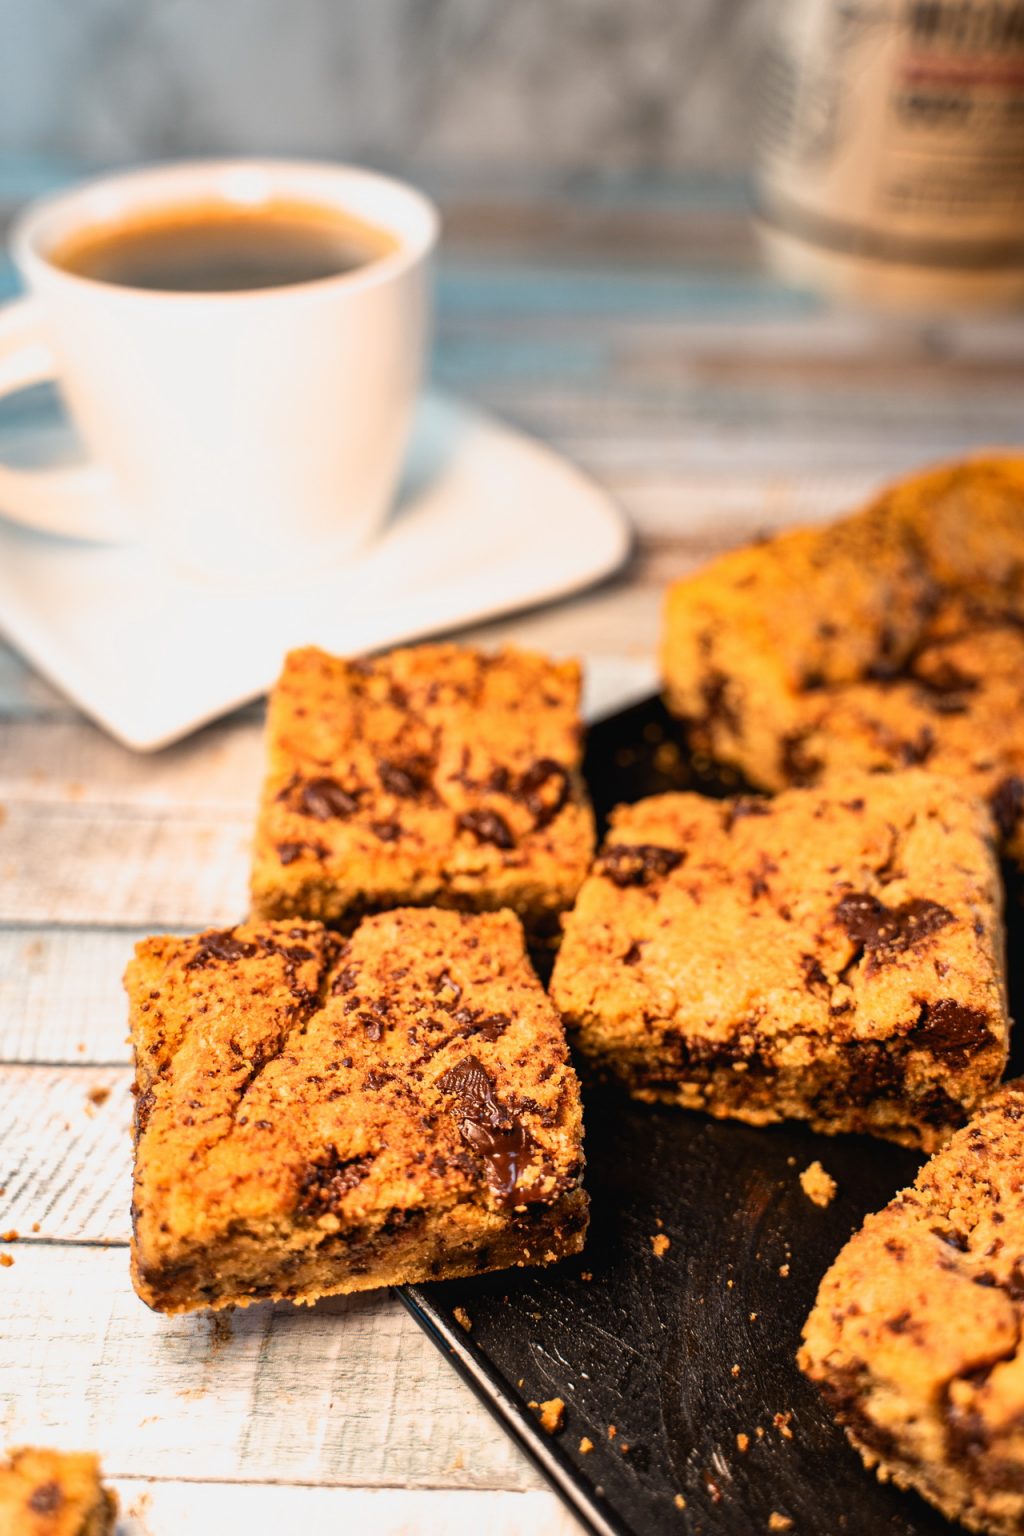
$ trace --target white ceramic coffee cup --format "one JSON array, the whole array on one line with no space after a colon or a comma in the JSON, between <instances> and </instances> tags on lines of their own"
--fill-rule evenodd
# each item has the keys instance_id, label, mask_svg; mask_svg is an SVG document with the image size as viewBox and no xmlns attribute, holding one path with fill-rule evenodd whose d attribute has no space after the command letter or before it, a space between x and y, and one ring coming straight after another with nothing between
<instances>
[{"instance_id":1,"label":"white ceramic coffee cup","mask_svg":"<svg viewBox=\"0 0 1024 1536\"><path fill-rule=\"evenodd\" d=\"M400 182L354 168L309 162L255 160L180 163L103 178L34 204L15 221L10 248L29 295L0 309L0 395L49 378L55 379L91 458L80 467L27 470L0 465L0 510L37 529L91 539L143 537L181 567L224 580L304 570L359 547L380 528L395 492L421 374L429 315L429 258L439 229L436 209L421 194ZM335 207L392 235L395 249L337 277L285 287L211 294L133 289L78 276L56 266L48 256L71 232L153 209L214 199L256 204L283 199Z\"/></svg>"}]
</instances>

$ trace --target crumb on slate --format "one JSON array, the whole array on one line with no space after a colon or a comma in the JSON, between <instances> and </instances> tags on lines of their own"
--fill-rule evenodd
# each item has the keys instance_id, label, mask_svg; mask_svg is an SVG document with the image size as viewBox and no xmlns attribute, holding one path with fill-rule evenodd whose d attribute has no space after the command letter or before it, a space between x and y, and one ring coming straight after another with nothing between
<instances>
[{"instance_id":1,"label":"crumb on slate","mask_svg":"<svg viewBox=\"0 0 1024 1536\"><path fill-rule=\"evenodd\" d=\"M736 1379L741 1373L741 1368L739 1363L734 1363L731 1368L731 1375Z\"/></svg>"},{"instance_id":2,"label":"crumb on slate","mask_svg":"<svg viewBox=\"0 0 1024 1536\"><path fill-rule=\"evenodd\" d=\"M749 1449L750 1441L749 1436L745 1433L741 1432L736 1435L737 1448L743 1454Z\"/></svg>"},{"instance_id":3,"label":"crumb on slate","mask_svg":"<svg viewBox=\"0 0 1024 1536\"><path fill-rule=\"evenodd\" d=\"M614 1439L617 1434L617 1427L613 1424L609 1424L608 1429L608 1435L609 1439Z\"/></svg>"},{"instance_id":4,"label":"crumb on slate","mask_svg":"<svg viewBox=\"0 0 1024 1536\"><path fill-rule=\"evenodd\" d=\"M472 1319L466 1310L460 1306L453 1309L453 1316L463 1330L469 1333L472 1328Z\"/></svg>"},{"instance_id":5,"label":"crumb on slate","mask_svg":"<svg viewBox=\"0 0 1024 1536\"><path fill-rule=\"evenodd\" d=\"M594 1448L592 1440L588 1437L584 1435L579 1442L579 1454L590 1454Z\"/></svg>"},{"instance_id":6,"label":"crumb on slate","mask_svg":"<svg viewBox=\"0 0 1024 1536\"><path fill-rule=\"evenodd\" d=\"M553 1435L559 1431L563 1426L565 1418L565 1404L561 1398L556 1397L542 1402L530 1401L528 1406L537 1413L542 1428L548 1433Z\"/></svg>"},{"instance_id":7,"label":"crumb on slate","mask_svg":"<svg viewBox=\"0 0 1024 1536\"><path fill-rule=\"evenodd\" d=\"M779 1412L774 1415L773 1422L774 1426L784 1438L791 1440L793 1436L790 1426L793 1415L791 1410L786 1412Z\"/></svg>"},{"instance_id":8,"label":"crumb on slate","mask_svg":"<svg viewBox=\"0 0 1024 1536\"><path fill-rule=\"evenodd\" d=\"M792 1520L788 1517L776 1511L772 1511L769 1517L768 1528L770 1532L785 1532L791 1530L793 1526Z\"/></svg>"},{"instance_id":9,"label":"crumb on slate","mask_svg":"<svg viewBox=\"0 0 1024 1536\"><path fill-rule=\"evenodd\" d=\"M592 1272L588 1271L582 1271L580 1277L580 1279L585 1282L591 1282L593 1278Z\"/></svg>"},{"instance_id":10,"label":"crumb on slate","mask_svg":"<svg viewBox=\"0 0 1024 1536\"><path fill-rule=\"evenodd\" d=\"M813 1204L823 1208L828 1206L836 1195L837 1189L836 1181L826 1171L819 1160L814 1160L799 1174L799 1182L804 1193Z\"/></svg>"},{"instance_id":11,"label":"crumb on slate","mask_svg":"<svg viewBox=\"0 0 1024 1536\"><path fill-rule=\"evenodd\" d=\"M662 1258L671 1245L671 1240L665 1233L658 1233L650 1238L654 1256L658 1258Z\"/></svg>"},{"instance_id":12,"label":"crumb on slate","mask_svg":"<svg viewBox=\"0 0 1024 1536\"><path fill-rule=\"evenodd\" d=\"M677 1508L681 1510L686 1508L686 1500L684 1496L677 1493L674 1498L674 1503Z\"/></svg>"},{"instance_id":13,"label":"crumb on slate","mask_svg":"<svg viewBox=\"0 0 1024 1536\"><path fill-rule=\"evenodd\" d=\"M783 1263L778 1268L778 1273L781 1277L786 1278L789 1276L790 1271L790 1267L788 1263Z\"/></svg>"}]
</instances>

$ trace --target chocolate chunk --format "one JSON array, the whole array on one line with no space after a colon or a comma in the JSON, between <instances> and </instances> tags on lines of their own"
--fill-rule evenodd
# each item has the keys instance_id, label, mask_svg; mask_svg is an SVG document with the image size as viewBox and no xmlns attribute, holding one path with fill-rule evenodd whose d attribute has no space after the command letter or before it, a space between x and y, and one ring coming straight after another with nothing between
<instances>
[{"instance_id":1,"label":"chocolate chunk","mask_svg":"<svg viewBox=\"0 0 1024 1536\"><path fill-rule=\"evenodd\" d=\"M34 1489L28 1500L28 1507L33 1513L41 1515L52 1515L57 1513L64 1501L62 1491L58 1483L54 1481L47 1481Z\"/></svg>"},{"instance_id":2,"label":"chocolate chunk","mask_svg":"<svg viewBox=\"0 0 1024 1536\"><path fill-rule=\"evenodd\" d=\"M382 842L389 843L398 840L401 836L401 825L395 821L373 821L371 825L371 829L376 837Z\"/></svg>"},{"instance_id":3,"label":"chocolate chunk","mask_svg":"<svg viewBox=\"0 0 1024 1536\"><path fill-rule=\"evenodd\" d=\"M805 954L800 957L805 983L808 988L827 985L827 978L817 958L812 954Z\"/></svg>"},{"instance_id":4,"label":"chocolate chunk","mask_svg":"<svg viewBox=\"0 0 1024 1536\"><path fill-rule=\"evenodd\" d=\"M432 777L433 765L430 759L422 755L416 755L401 761L385 758L378 759L377 770L383 789L401 798L419 799L432 791Z\"/></svg>"},{"instance_id":5,"label":"chocolate chunk","mask_svg":"<svg viewBox=\"0 0 1024 1536\"><path fill-rule=\"evenodd\" d=\"M867 893L851 893L841 899L835 910L836 919L846 930L851 940L865 950L876 967L888 955L904 951L954 921L954 914L940 904L924 898L913 898L899 906L889 908L876 897Z\"/></svg>"},{"instance_id":6,"label":"chocolate chunk","mask_svg":"<svg viewBox=\"0 0 1024 1536\"><path fill-rule=\"evenodd\" d=\"M486 1040L493 1041L499 1038L510 1025L511 1019L505 1013L495 1013L480 1019L472 1030Z\"/></svg>"},{"instance_id":7,"label":"chocolate chunk","mask_svg":"<svg viewBox=\"0 0 1024 1536\"><path fill-rule=\"evenodd\" d=\"M295 799L295 807L300 813L321 821L332 819L342 819L350 816L358 809L358 799L329 777L320 777L300 783Z\"/></svg>"},{"instance_id":8,"label":"chocolate chunk","mask_svg":"<svg viewBox=\"0 0 1024 1536\"><path fill-rule=\"evenodd\" d=\"M515 845L515 839L505 819L497 812L487 809L471 809L459 815L457 823L460 829L468 832L480 843L491 844L502 850L511 850Z\"/></svg>"},{"instance_id":9,"label":"chocolate chunk","mask_svg":"<svg viewBox=\"0 0 1024 1536\"><path fill-rule=\"evenodd\" d=\"M633 886L647 886L671 872L684 862L685 854L681 851L652 844L613 844L605 848L596 866L596 873L608 879L621 888Z\"/></svg>"},{"instance_id":10,"label":"chocolate chunk","mask_svg":"<svg viewBox=\"0 0 1024 1536\"><path fill-rule=\"evenodd\" d=\"M475 1056L470 1055L446 1071L438 1080L438 1089L455 1100L452 1111L464 1143L482 1159L488 1183L504 1201L512 1197L519 1175L530 1160L532 1138L510 1109L502 1105L496 1095L494 1078Z\"/></svg>"},{"instance_id":11,"label":"chocolate chunk","mask_svg":"<svg viewBox=\"0 0 1024 1536\"><path fill-rule=\"evenodd\" d=\"M520 778L515 790L515 795L524 802L534 819L534 825L538 830L549 824L561 811L569 799L570 787L569 775L564 767L553 759L543 758L534 763Z\"/></svg>"},{"instance_id":12,"label":"chocolate chunk","mask_svg":"<svg viewBox=\"0 0 1024 1536\"><path fill-rule=\"evenodd\" d=\"M376 1153L346 1159L342 1158L334 1146L329 1146L318 1160L308 1165L299 1178L296 1205L296 1212L314 1218L327 1214L336 1214L342 1198L366 1178L372 1167Z\"/></svg>"},{"instance_id":13,"label":"chocolate chunk","mask_svg":"<svg viewBox=\"0 0 1024 1536\"><path fill-rule=\"evenodd\" d=\"M1024 779L1016 775L1011 775L1001 781L991 795L990 803L1000 834L1004 840L1009 840L1016 832L1020 818L1024 812Z\"/></svg>"},{"instance_id":14,"label":"chocolate chunk","mask_svg":"<svg viewBox=\"0 0 1024 1536\"><path fill-rule=\"evenodd\" d=\"M734 735L740 735L741 723L738 714L730 698L730 679L722 672L716 668L709 668L701 682L701 693L704 706L704 723L711 725L719 721Z\"/></svg>"},{"instance_id":15,"label":"chocolate chunk","mask_svg":"<svg viewBox=\"0 0 1024 1536\"><path fill-rule=\"evenodd\" d=\"M279 859L282 865L288 866L308 853L318 860L323 860L327 854L327 849L320 842L300 841L287 841L276 845Z\"/></svg>"},{"instance_id":16,"label":"chocolate chunk","mask_svg":"<svg viewBox=\"0 0 1024 1536\"><path fill-rule=\"evenodd\" d=\"M628 948L622 957L622 964L631 966L636 965L642 957L642 951L639 941L632 941Z\"/></svg>"},{"instance_id":17,"label":"chocolate chunk","mask_svg":"<svg viewBox=\"0 0 1024 1536\"><path fill-rule=\"evenodd\" d=\"M953 1066L961 1067L967 1064L971 1054L990 1042L992 1038L987 1017L983 1011L947 998L922 1005L917 1026L913 1036L913 1043L946 1060Z\"/></svg>"},{"instance_id":18,"label":"chocolate chunk","mask_svg":"<svg viewBox=\"0 0 1024 1536\"><path fill-rule=\"evenodd\" d=\"M186 971L200 970L218 961L232 963L240 959L253 957L257 952L256 944L237 939L231 930L201 934L199 948L185 966Z\"/></svg>"},{"instance_id":19,"label":"chocolate chunk","mask_svg":"<svg viewBox=\"0 0 1024 1536\"><path fill-rule=\"evenodd\" d=\"M357 980L357 970L351 966L347 966L336 977L331 987L332 995L336 996L353 990Z\"/></svg>"},{"instance_id":20,"label":"chocolate chunk","mask_svg":"<svg viewBox=\"0 0 1024 1536\"><path fill-rule=\"evenodd\" d=\"M783 736L780 743L779 766L787 782L795 786L809 785L820 771L823 765L820 759L814 756L807 746L808 733L804 731L793 731Z\"/></svg>"},{"instance_id":21,"label":"chocolate chunk","mask_svg":"<svg viewBox=\"0 0 1024 1536\"><path fill-rule=\"evenodd\" d=\"M969 693L975 691L979 685L979 679L964 672L949 657L941 657L935 665L928 666L921 664L915 669L914 676L916 682L929 693L940 696Z\"/></svg>"},{"instance_id":22,"label":"chocolate chunk","mask_svg":"<svg viewBox=\"0 0 1024 1536\"><path fill-rule=\"evenodd\" d=\"M367 1037L372 1042L376 1043L381 1040L384 1030L384 1021L372 1013L365 1013L358 1016L358 1021L363 1027Z\"/></svg>"}]
</instances>

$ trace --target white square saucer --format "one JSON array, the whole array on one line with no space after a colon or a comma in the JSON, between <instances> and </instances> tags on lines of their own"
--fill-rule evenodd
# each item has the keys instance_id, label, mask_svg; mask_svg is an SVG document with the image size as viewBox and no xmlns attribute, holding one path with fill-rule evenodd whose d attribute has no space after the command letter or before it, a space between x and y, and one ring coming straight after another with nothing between
<instances>
[{"instance_id":1,"label":"white square saucer","mask_svg":"<svg viewBox=\"0 0 1024 1536\"><path fill-rule=\"evenodd\" d=\"M276 676L286 649L311 642L341 654L371 650L482 620L569 594L606 577L625 561L632 541L627 523L605 492L551 450L454 399L427 394L419 407L402 490L386 531L367 551L297 582L257 593L201 584L170 570L141 546L88 544L34 533L0 517L0 630L38 669L122 743L141 751L157 749L265 691ZM65 454L60 434L26 430L37 458ZM0 457L6 457L18 434L6 426L0 434Z\"/></svg>"}]
</instances>

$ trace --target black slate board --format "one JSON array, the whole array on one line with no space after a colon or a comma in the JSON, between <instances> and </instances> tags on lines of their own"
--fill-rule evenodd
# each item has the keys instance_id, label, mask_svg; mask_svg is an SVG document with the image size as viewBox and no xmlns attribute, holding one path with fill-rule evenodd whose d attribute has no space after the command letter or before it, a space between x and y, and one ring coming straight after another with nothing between
<instances>
[{"instance_id":1,"label":"black slate board","mask_svg":"<svg viewBox=\"0 0 1024 1536\"><path fill-rule=\"evenodd\" d=\"M794 1536L916 1536L951 1531L948 1523L915 1496L880 1484L866 1472L793 1362L801 1330L821 1277L854 1228L916 1174L917 1155L869 1137L821 1137L795 1125L760 1130L676 1110L632 1103L622 1092L584 1080L587 1174L593 1217L584 1255L560 1265L403 1289L398 1295L455 1366L593 1532L646 1536L684 1532L702 1536L749 1536L768 1531L772 1512L791 1518ZM617 803L676 786L720 794L737 788L673 749L674 726L653 699L598 724L589 735L586 772L600 817ZM813 1206L799 1188L798 1173L817 1157L836 1179L840 1193L826 1210ZM566 1402L565 1429L552 1438L526 1404L554 1397ZM656 1259L650 1238L663 1230L672 1246ZM453 1315L462 1308L473 1323L468 1334ZM578 1450L583 1435L594 1443L589 1455Z\"/></svg>"}]
</instances>

